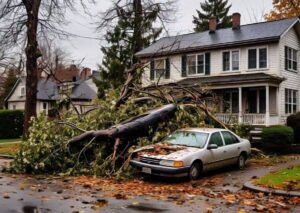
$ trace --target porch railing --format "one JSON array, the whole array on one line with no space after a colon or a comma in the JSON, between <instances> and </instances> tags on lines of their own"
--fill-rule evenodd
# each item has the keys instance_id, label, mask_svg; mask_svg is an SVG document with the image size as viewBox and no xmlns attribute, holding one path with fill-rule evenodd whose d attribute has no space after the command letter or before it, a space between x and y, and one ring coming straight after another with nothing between
<instances>
[{"instance_id":1,"label":"porch railing","mask_svg":"<svg viewBox=\"0 0 300 213\"><path fill-rule=\"evenodd\" d=\"M231 113L233 114L225 113L217 113L216 116L217 119L222 122L226 124L231 124L238 123L238 119L239 115L238 113Z\"/></svg>"},{"instance_id":2,"label":"porch railing","mask_svg":"<svg viewBox=\"0 0 300 213\"><path fill-rule=\"evenodd\" d=\"M252 114L248 113L246 114L242 114L242 123L246 124L255 125L265 125L266 123L266 115L264 114ZM216 113L216 118L222 122L226 124L230 124L239 123L239 114L237 113L231 113L233 114L227 113Z\"/></svg>"},{"instance_id":3,"label":"porch railing","mask_svg":"<svg viewBox=\"0 0 300 213\"><path fill-rule=\"evenodd\" d=\"M242 119L243 123L253 125L265 125L266 123L266 114L243 114Z\"/></svg>"}]
</instances>

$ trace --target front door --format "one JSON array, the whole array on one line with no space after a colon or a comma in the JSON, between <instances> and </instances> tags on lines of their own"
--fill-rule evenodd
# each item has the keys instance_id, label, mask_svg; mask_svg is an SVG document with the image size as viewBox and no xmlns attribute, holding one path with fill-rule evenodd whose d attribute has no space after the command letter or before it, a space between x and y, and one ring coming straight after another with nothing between
<instances>
[{"instance_id":1,"label":"front door","mask_svg":"<svg viewBox=\"0 0 300 213\"><path fill-rule=\"evenodd\" d=\"M257 91L255 90L249 90L248 93L248 113L257 113Z\"/></svg>"}]
</instances>

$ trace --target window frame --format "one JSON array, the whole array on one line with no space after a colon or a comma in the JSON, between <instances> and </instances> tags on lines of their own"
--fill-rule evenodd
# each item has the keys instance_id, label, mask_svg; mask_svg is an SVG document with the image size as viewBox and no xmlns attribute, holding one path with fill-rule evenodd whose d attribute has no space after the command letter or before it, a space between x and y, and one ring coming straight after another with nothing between
<instances>
[{"instance_id":1,"label":"window frame","mask_svg":"<svg viewBox=\"0 0 300 213\"><path fill-rule=\"evenodd\" d=\"M289 115L297 112L299 108L299 91L297 90L285 88L285 96L284 100L285 108L285 114ZM296 107L295 111L294 108L294 107ZM295 99L295 103L294 101Z\"/></svg>"},{"instance_id":2,"label":"window frame","mask_svg":"<svg viewBox=\"0 0 300 213\"><path fill-rule=\"evenodd\" d=\"M287 58L285 58L285 60L284 60L286 64L286 59L288 61L287 65L287 69L285 70L293 72L298 72L298 50L293 48L289 46L285 46L287 47ZM292 63L296 62L296 67L297 69L292 68L295 66L293 66L294 64ZM289 50L291 50L291 54L292 53L290 57L292 58L289 58ZM296 61L294 61L294 54L296 54ZM289 66L289 61L291 61L291 69Z\"/></svg>"},{"instance_id":3,"label":"window frame","mask_svg":"<svg viewBox=\"0 0 300 213\"><path fill-rule=\"evenodd\" d=\"M225 142L223 138L221 133L218 131L219 132L215 132L211 133L207 144L208 147L211 143L210 144L212 136L215 134L219 134L220 137L222 141L222 146L220 146L218 145L218 147L224 147L225 146ZM216 144L214 144L216 145L218 144Z\"/></svg>"},{"instance_id":4,"label":"window frame","mask_svg":"<svg viewBox=\"0 0 300 213\"><path fill-rule=\"evenodd\" d=\"M22 96L22 97L26 95L26 91L25 86L22 86L20 92L20 96Z\"/></svg>"},{"instance_id":5,"label":"window frame","mask_svg":"<svg viewBox=\"0 0 300 213\"><path fill-rule=\"evenodd\" d=\"M154 62L154 80L163 79L165 79L166 65L166 58L158 58L160 59L155 59ZM157 60L158 61L163 61L163 65L164 69L156 69ZM163 74L164 72L164 74L160 76L157 76L157 70L164 70Z\"/></svg>"},{"instance_id":6,"label":"window frame","mask_svg":"<svg viewBox=\"0 0 300 213\"><path fill-rule=\"evenodd\" d=\"M237 144L241 142L238 137L229 131L220 131L220 133L222 137L224 145L227 146L233 145ZM230 134L232 138L233 136L237 141L237 142L229 144L226 144L226 142L223 134L224 132Z\"/></svg>"},{"instance_id":7,"label":"window frame","mask_svg":"<svg viewBox=\"0 0 300 213\"><path fill-rule=\"evenodd\" d=\"M267 46L257 46L259 47L255 47L247 48L247 68L249 71L262 70L268 70L269 68L269 47ZM254 68L249 68L249 50L256 50L256 67ZM266 67L260 67L260 49L266 49Z\"/></svg>"},{"instance_id":8,"label":"window frame","mask_svg":"<svg viewBox=\"0 0 300 213\"><path fill-rule=\"evenodd\" d=\"M205 75L206 63L206 53L208 52L203 52L205 53L193 54L186 55L186 75L189 76L200 76ZM196 73L194 74L189 74L189 70L188 57L191 57L194 56L196 57L196 65L195 63ZM203 72L201 73L198 72L198 67L199 67L198 63L199 59L199 56L203 56Z\"/></svg>"},{"instance_id":9,"label":"window frame","mask_svg":"<svg viewBox=\"0 0 300 213\"><path fill-rule=\"evenodd\" d=\"M239 49L232 49L230 50L226 50L222 51L222 70L224 73L231 72L240 72L241 68L241 50ZM233 67L233 52L238 52L238 69L234 70ZM224 69L224 53L228 53L229 51L229 69L227 70Z\"/></svg>"}]
</instances>

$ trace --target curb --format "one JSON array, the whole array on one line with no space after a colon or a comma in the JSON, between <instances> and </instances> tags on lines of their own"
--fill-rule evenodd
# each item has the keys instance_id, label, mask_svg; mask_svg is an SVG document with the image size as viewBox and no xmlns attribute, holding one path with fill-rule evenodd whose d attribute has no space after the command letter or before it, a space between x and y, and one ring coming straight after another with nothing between
<instances>
[{"instance_id":1,"label":"curb","mask_svg":"<svg viewBox=\"0 0 300 213\"><path fill-rule=\"evenodd\" d=\"M252 183L252 181L247 181L243 186L244 188L252 190L252 191L261 192L268 194L280 195L287 196L293 196L300 197L300 192L296 191L291 191L279 190L267 188L262 188L264 187L257 186Z\"/></svg>"},{"instance_id":2,"label":"curb","mask_svg":"<svg viewBox=\"0 0 300 213\"><path fill-rule=\"evenodd\" d=\"M14 159L15 157L16 156L8 155L0 154L0 160L1 158L4 159Z\"/></svg>"}]
</instances>

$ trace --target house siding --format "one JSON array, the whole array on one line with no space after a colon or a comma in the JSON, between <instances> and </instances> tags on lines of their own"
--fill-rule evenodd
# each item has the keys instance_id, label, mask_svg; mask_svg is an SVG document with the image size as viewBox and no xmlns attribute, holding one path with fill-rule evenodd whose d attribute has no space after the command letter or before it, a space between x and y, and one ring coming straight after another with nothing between
<instances>
[{"instance_id":1,"label":"house siding","mask_svg":"<svg viewBox=\"0 0 300 213\"><path fill-rule=\"evenodd\" d=\"M300 75L299 73L300 59L299 55L300 56L299 52L300 46L300 41L299 37L296 32L295 28L292 28L284 35L280 41L280 54L279 58L280 64L280 72L281 76L285 78L286 80L281 83L279 93L279 98L280 102L279 105L280 119L280 123L285 123L286 121L286 117L289 116L285 114L285 88L290 89L297 90L299 91L298 93L299 97L298 98L298 103L300 99ZM298 60L297 72L294 72L285 70L285 46L288 46L297 50L298 50L297 60ZM299 110L299 102L298 104L298 112Z\"/></svg>"},{"instance_id":2,"label":"house siding","mask_svg":"<svg viewBox=\"0 0 300 213\"><path fill-rule=\"evenodd\" d=\"M278 49L279 43L275 43L273 44L253 46L248 46L236 48L228 49L224 49L209 51L205 51L211 53L211 59L210 63L211 67L211 71L209 76L218 76L234 74L241 73L239 74L244 74L256 72L266 72L270 74L275 74L279 75L280 74L278 58L278 53L279 55ZM248 49L257 47L267 47L268 51L268 66L266 69L262 69L248 70ZM230 51L234 50L240 50L240 71L229 71L223 72L223 66L222 55L224 51ZM161 84L179 81L179 80L183 79L181 75L181 61L182 55L173 55L169 56L170 62L170 79L159 79ZM150 81L150 64L145 68L142 80L143 86L147 86L156 81ZM185 77L184 78L188 78L197 77L201 76L206 77L202 74L200 75L196 75ZM206 52L196 52L187 55L189 55L205 53Z\"/></svg>"}]
</instances>

